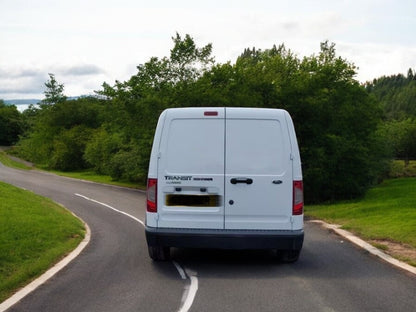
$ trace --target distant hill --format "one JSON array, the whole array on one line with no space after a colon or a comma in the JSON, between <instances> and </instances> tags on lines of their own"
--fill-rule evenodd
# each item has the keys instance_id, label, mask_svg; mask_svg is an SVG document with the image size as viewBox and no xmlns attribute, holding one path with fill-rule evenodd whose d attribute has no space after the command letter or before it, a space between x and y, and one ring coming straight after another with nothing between
<instances>
[{"instance_id":1,"label":"distant hill","mask_svg":"<svg viewBox=\"0 0 416 312\"><path fill-rule=\"evenodd\" d=\"M32 104L34 105L39 103L43 100L39 99L13 99L9 100L4 100L4 103L7 105L28 105ZM67 97L67 100L75 100L79 98L88 97L88 95L83 95L79 96L75 96Z\"/></svg>"},{"instance_id":2,"label":"distant hill","mask_svg":"<svg viewBox=\"0 0 416 312\"><path fill-rule=\"evenodd\" d=\"M14 99L10 100L4 100L5 104L10 105L24 105L37 104L42 100L38 99Z\"/></svg>"}]
</instances>

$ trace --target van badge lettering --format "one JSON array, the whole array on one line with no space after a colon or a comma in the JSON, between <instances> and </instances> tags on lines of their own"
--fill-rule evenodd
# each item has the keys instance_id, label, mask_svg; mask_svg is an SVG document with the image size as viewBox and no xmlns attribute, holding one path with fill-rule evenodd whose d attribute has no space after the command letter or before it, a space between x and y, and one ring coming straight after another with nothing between
<instances>
[{"instance_id":1,"label":"van badge lettering","mask_svg":"<svg viewBox=\"0 0 416 312\"><path fill-rule=\"evenodd\" d=\"M199 177L194 177L193 180L196 181L213 181L213 178Z\"/></svg>"},{"instance_id":2,"label":"van badge lettering","mask_svg":"<svg viewBox=\"0 0 416 312\"><path fill-rule=\"evenodd\" d=\"M190 181L192 178L192 176L165 176L165 180L168 181Z\"/></svg>"}]
</instances>

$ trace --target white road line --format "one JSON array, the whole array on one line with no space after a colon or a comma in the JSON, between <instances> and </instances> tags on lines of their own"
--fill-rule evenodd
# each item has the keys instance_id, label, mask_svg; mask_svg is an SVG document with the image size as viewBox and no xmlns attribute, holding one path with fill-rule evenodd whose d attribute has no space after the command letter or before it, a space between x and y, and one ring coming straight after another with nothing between
<instances>
[{"instance_id":1,"label":"white road line","mask_svg":"<svg viewBox=\"0 0 416 312\"><path fill-rule=\"evenodd\" d=\"M190 284L189 286L185 286L185 290L182 297L181 306L178 312L188 312L191 307L196 295L198 288L198 280L196 276L196 273L192 272L189 270L183 269L177 262L173 261L173 263L181 276L183 280L186 280L188 276L190 280Z\"/></svg>"},{"instance_id":2,"label":"white road line","mask_svg":"<svg viewBox=\"0 0 416 312\"><path fill-rule=\"evenodd\" d=\"M76 193L74 195L85 199L92 202L96 203L113 210L119 213L127 216L138 222L144 227L144 222L137 218L123 211L117 209L109 205L98 201L83 195Z\"/></svg>"},{"instance_id":3,"label":"white road line","mask_svg":"<svg viewBox=\"0 0 416 312\"><path fill-rule=\"evenodd\" d=\"M177 262L173 261L174 265L182 279L186 280L188 276L190 280L190 285L185 287L185 290L182 297L182 304L180 310L177 312L187 312L191 307L197 292L198 288L198 280L195 273L186 272ZM119 213L129 217L138 222L144 227L145 226L144 222L137 218L125 212L115 208L109 205L88 197L81 194L75 193L76 196L83 198L87 200L101 205Z\"/></svg>"},{"instance_id":4,"label":"white road line","mask_svg":"<svg viewBox=\"0 0 416 312\"><path fill-rule=\"evenodd\" d=\"M173 261L174 266L175 266L179 273L182 279L186 280L187 278L187 276L184 270L177 262Z\"/></svg>"},{"instance_id":5,"label":"white road line","mask_svg":"<svg viewBox=\"0 0 416 312\"><path fill-rule=\"evenodd\" d=\"M197 292L198 288L198 280L196 276L192 275L189 276L190 280L190 285L186 287L185 286L185 291L183 295L182 305L178 312L188 312L191 307Z\"/></svg>"}]
</instances>

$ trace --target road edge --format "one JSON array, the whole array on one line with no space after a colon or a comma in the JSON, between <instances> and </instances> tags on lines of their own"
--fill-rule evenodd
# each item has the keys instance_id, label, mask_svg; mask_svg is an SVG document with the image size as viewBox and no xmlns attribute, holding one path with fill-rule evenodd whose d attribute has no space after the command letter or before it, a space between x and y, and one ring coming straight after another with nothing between
<instances>
[{"instance_id":1,"label":"road edge","mask_svg":"<svg viewBox=\"0 0 416 312\"><path fill-rule=\"evenodd\" d=\"M346 230L342 229L340 225L333 224L329 224L321 220L309 220L308 222L319 224L325 228L335 233L351 242L355 245L365 250L371 254L375 256L380 258L390 264L401 269L416 275L416 268L406 263L394 258L391 256L383 252L379 249L375 247Z\"/></svg>"},{"instance_id":2,"label":"road edge","mask_svg":"<svg viewBox=\"0 0 416 312\"><path fill-rule=\"evenodd\" d=\"M81 253L89 243L91 238L91 231L87 223L79 217L73 213L72 213L75 217L79 219L84 224L86 231L84 238L75 249L51 268L47 270L47 271L24 287L16 292L16 293L1 303L0 304L0 312L4 312L17 303L25 297L47 281L55 275L61 270L65 267Z\"/></svg>"}]
</instances>

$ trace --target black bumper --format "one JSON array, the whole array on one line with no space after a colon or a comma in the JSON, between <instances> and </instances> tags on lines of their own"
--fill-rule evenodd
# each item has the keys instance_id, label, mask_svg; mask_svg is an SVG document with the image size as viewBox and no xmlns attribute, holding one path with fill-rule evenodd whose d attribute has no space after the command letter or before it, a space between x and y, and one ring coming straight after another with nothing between
<instances>
[{"instance_id":1,"label":"black bumper","mask_svg":"<svg viewBox=\"0 0 416 312\"><path fill-rule=\"evenodd\" d=\"M181 248L205 248L228 249L268 249L291 250L301 250L304 238L304 230L298 230L293 231L287 230L228 230L194 229L159 228L149 227L145 226L145 232L148 246L176 247Z\"/></svg>"}]
</instances>

